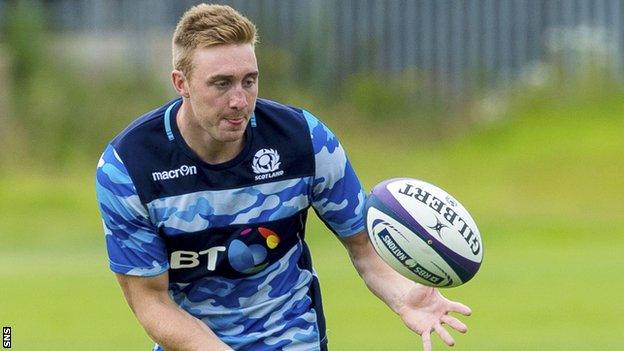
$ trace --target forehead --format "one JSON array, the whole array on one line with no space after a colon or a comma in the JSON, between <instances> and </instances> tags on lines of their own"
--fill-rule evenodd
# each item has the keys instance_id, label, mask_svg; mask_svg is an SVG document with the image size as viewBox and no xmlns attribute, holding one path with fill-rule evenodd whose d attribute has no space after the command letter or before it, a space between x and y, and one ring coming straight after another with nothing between
<instances>
[{"instance_id":1,"label":"forehead","mask_svg":"<svg viewBox=\"0 0 624 351\"><path fill-rule=\"evenodd\" d=\"M253 44L228 44L226 45L221 45L205 48L196 49L193 55L193 76L200 78L207 78L215 75L244 76L258 70Z\"/></svg>"}]
</instances>

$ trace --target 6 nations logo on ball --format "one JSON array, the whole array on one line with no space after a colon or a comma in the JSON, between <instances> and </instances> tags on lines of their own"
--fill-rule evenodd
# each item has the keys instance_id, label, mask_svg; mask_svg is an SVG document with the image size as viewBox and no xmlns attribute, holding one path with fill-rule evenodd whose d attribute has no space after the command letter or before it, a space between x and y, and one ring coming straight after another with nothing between
<instances>
[{"instance_id":1,"label":"6 nations logo on ball","mask_svg":"<svg viewBox=\"0 0 624 351\"><path fill-rule=\"evenodd\" d=\"M268 149L264 148L257 151L254 156L252 163L252 170L256 175L254 179L257 181L281 176L284 174L284 170L279 170L280 165L281 165L279 153L273 149Z\"/></svg>"}]
</instances>

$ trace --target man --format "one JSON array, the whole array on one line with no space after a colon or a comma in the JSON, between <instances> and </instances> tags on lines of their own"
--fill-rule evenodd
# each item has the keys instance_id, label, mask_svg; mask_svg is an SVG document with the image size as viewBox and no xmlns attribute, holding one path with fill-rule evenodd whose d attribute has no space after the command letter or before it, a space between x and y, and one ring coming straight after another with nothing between
<instances>
[{"instance_id":1,"label":"man","mask_svg":"<svg viewBox=\"0 0 624 351\"><path fill-rule=\"evenodd\" d=\"M400 316L407 326L422 336L425 350L431 349L430 334L435 330L449 346L455 341L441 325L445 323L462 332L466 331L465 325L447 313L456 312L469 315L469 307L444 299L437 290L416 284L402 277L379 259L368 240L363 219L364 192L342 148L333 134L309 112L257 98L259 74L254 49L256 30L252 23L230 7L204 4L190 8L179 21L173 39L173 85L180 97L137 119L108 145L98 165L96 185L104 226L111 268L115 273L129 305L150 337L157 342L155 350L327 350L327 341L319 286L304 239L307 210L310 206L345 245L353 263L371 291Z\"/></svg>"}]
</instances>

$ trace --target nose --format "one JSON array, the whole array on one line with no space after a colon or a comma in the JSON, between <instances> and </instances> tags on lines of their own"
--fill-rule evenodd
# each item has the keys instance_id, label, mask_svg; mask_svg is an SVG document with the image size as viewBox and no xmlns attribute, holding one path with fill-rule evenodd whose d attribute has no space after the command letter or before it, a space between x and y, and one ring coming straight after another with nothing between
<instances>
[{"instance_id":1,"label":"nose","mask_svg":"<svg viewBox=\"0 0 624 351\"><path fill-rule=\"evenodd\" d=\"M241 88L243 87L238 87L232 91L230 96L229 103L229 107L236 110L240 110L246 108L248 105L247 97L245 91Z\"/></svg>"}]
</instances>

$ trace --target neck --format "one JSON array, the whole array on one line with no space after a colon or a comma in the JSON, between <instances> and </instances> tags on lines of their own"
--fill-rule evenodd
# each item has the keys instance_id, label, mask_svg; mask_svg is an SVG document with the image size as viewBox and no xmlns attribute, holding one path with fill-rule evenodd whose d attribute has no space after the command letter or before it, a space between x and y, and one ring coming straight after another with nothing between
<instances>
[{"instance_id":1,"label":"neck","mask_svg":"<svg viewBox=\"0 0 624 351\"><path fill-rule=\"evenodd\" d=\"M184 100L178 111L176 121L181 134L184 140L195 153L205 162L211 164L220 164L234 159L242 150L244 146L244 138L229 142L225 142L214 139L210 134L199 125L193 123L192 113L188 101Z\"/></svg>"}]
</instances>

